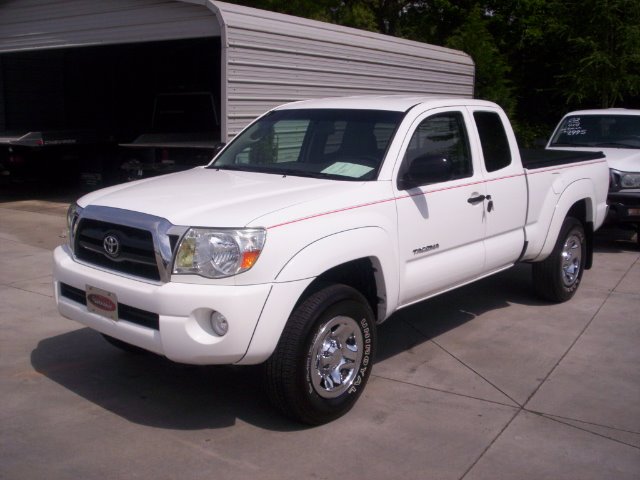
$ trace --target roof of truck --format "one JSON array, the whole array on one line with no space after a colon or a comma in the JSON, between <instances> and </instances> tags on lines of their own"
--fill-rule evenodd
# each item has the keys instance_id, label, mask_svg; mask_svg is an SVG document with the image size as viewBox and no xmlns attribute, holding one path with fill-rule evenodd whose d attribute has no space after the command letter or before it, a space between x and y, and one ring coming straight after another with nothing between
<instances>
[{"instance_id":1,"label":"roof of truck","mask_svg":"<svg viewBox=\"0 0 640 480\"><path fill-rule=\"evenodd\" d=\"M287 109L363 109L395 111L406 111L416 105L428 103L432 104L433 108L459 105L472 106L496 107L494 103L486 101L459 97L453 97L422 95L391 95L377 96L367 95L365 96L337 97L306 100L287 104L277 107L276 110Z\"/></svg>"},{"instance_id":2,"label":"roof of truck","mask_svg":"<svg viewBox=\"0 0 640 480\"><path fill-rule=\"evenodd\" d=\"M636 109L614 108L608 108L606 109L594 109L575 111L569 112L564 116L589 115L625 115L640 116L640 110Z\"/></svg>"}]
</instances>

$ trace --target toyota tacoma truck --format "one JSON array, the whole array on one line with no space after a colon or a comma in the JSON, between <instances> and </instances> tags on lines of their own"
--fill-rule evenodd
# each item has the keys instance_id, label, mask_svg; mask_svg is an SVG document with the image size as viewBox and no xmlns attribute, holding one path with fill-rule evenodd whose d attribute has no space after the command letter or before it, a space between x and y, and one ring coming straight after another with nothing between
<instances>
[{"instance_id":1,"label":"toyota tacoma truck","mask_svg":"<svg viewBox=\"0 0 640 480\"><path fill-rule=\"evenodd\" d=\"M602 151L606 156L610 171L610 183L608 196L609 214L606 222L637 231L636 240L640 246L640 110L612 108L570 112L562 118L548 142L547 148L568 151L575 149L591 151Z\"/></svg>"},{"instance_id":2,"label":"toyota tacoma truck","mask_svg":"<svg viewBox=\"0 0 640 480\"><path fill-rule=\"evenodd\" d=\"M496 104L480 100L398 96L306 100L272 109L236 136L207 166L112 187L85 195L68 209L69 242L54 251L55 300L62 315L98 331L118 347L149 350L177 362L193 364L264 364L265 386L271 400L284 414L307 424L321 424L340 417L354 405L371 375L376 349L376 326L400 309L513 266L516 262L531 262L535 291L551 302L571 299L592 262L592 235L605 219L608 172L605 156L596 152L543 152L522 157L507 117Z\"/></svg>"}]
</instances>

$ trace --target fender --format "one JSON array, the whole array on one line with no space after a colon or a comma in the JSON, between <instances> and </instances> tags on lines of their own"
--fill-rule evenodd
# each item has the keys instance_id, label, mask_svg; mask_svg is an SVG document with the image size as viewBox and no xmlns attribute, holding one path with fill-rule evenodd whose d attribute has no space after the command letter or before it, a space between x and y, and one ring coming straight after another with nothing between
<instances>
[{"instance_id":1,"label":"fender","mask_svg":"<svg viewBox=\"0 0 640 480\"><path fill-rule=\"evenodd\" d=\"M372 259L379 285L379 296L387 300L379 313L379 320L386 319L397 307L399 291L399 274L396 244L398 240L380 227L362 227L333 234L314 241L296 253L284 266L275 278L272 290L262 312L248 349L240 364L254 364L263 362L269 357L276 347L288 318L304 291L314 279L332 268L351 261L367 257Z\"/></svg>"},{"instance_id":2,"label":"fender","mask_svg":"<svg viewBox=\"0 0 640 480\"><path fill-rule=\"evenodd\" d=\"M551 221L542 248L538 254L532 261L541 261L550 255L555 245L563 223L570 209L577 203L581 201L585 201L586 213L586 218L578 220L584 220L588 223L597 224L596 213L591 199L597 198L593 182L589 179L580 179L568 185L563 191L557 201Z\"/></svg>"},{"instance_id":3,"label":"fender","mask_svg":"<svg viewBox=\"0 0 640 480\"><path fill-rule=\"evenodd\" d=\"M365 257L377 257L383 265L397 271L397 259L395 254L391 256L389 247L393 247L397 243L396 239L379 226L367 226L341 231L316 240L303 248L293 255L276 276L274 281L279 282L292 281L310 277L315 277L335 266L357 259Z\"/></svg>"},{"instance_id":4,"label":"fender","mask_svg":"<svg viewBox=\"0 0 640 480\"><path fill-rule=\"evenodd\" d=\"M378 286L378 296L386 301L384 311L378 311L379 321L385 319L397 308L399 295L399 260L397 256L398 249L396 236L377 226L370 226L347 230L324 237L313 242L295 254L284 266L276 276L275 282L288 282L306 278L315 278L332 268L357 259L370 258L374 266L377 270L376 275Z\"/></svg>"}]
</instances>

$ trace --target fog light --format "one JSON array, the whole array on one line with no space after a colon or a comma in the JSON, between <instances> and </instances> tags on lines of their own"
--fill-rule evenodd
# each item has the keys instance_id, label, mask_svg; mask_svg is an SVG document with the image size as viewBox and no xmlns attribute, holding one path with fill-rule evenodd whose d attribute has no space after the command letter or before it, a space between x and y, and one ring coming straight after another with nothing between
<instances>
[{"instance_id":1,"label":"fog light","mask_svg":"<svg viewBox=\"0 0 640 480\"><path fill-rule=\"evenodd\" d=\"M226 317L220 313L215 310L211 315L210 320L212 329L215 334L221 337L225 335L228 331L229 326Z\"/></svg>"}]
</instances>

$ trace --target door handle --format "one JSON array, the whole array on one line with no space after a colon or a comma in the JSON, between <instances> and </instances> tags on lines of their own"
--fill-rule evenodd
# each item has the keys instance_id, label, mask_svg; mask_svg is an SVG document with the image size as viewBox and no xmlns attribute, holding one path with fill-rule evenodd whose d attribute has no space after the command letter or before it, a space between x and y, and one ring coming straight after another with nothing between
<instances>
[{"instance_id":1,"label":"door handle","mask_svg":"<svg viewBox=\"0 0 640 480\"><path fill-rule=\"evenodd\" d=\"M487 210L489 212L491 212L494 208L493 200L492 199L491 195L479 195L477 196L468 198L467 202L472 205L475 205L486 200L488 201Z\"/></svg>"},{"instance_id":2,"label":"door handle","mask_svg":"<svg viewBox=\"0 0 640 480\"><path fill-rule=\"evenodd\" d=\"M479 196L471 197L466 201L470 204L475 205L479 203L484 201L487 197L484 195L477 195Z\"/></svg>"}]
</instances>

